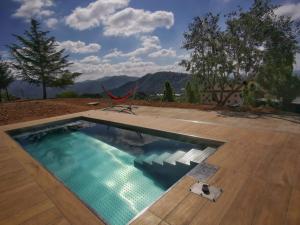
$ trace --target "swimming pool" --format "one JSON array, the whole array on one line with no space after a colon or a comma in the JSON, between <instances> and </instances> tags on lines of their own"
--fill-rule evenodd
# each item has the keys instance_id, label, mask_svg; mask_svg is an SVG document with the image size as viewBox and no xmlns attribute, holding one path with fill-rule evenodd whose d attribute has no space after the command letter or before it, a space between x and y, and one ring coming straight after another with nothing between
<instances>
[{"instance_id":1,"label":"swimming pool","mask_svg":"<svg viewBox=\"0 0 300 225\"><path fill-rule=\"evenodd\" d=\"M216 145L194 139L189 139L179 135L175 136L165 133L155 133L145 130L108 123L79 118L71 121L64 121L11 132L12 137L34 158L56 177L103 220L107 223L113 225L121 225L126 224L165 193L171 186L196 165L204 160L216 150Z\"/></svg>"}]
</instances>

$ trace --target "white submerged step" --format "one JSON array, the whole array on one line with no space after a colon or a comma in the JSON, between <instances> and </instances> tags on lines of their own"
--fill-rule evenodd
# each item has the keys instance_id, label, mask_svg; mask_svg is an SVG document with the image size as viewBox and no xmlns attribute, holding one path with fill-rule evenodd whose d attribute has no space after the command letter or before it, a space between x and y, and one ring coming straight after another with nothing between
<instances>
[{"instance_id":1,"label":"white submerged step","mask_svg":"<svg viewBox=\"0 0 300 225\"><path fill-rule=\"evenodd\" d=\"M146 164L152 165L153 160L155 160L159 155L155 153L153 154L152 154L148 156L143 159L143 163Z\"/></svg>"},{"instance_id":2,"label":"white submerged step","mask_svg":"<svg viewBox=\"0 0 300 225\"><path fill-rule=\"evenodd\" d=\"M206 147L205 149L201 151L202 153L197 157L191 160L191 164L198 164L202 162L215 152L218 149L211 147Z\"/></svg>"},{"instance_id":3,"label":"white submerged step","mask_svg":"<svg viewBox=\"0 0 300 225\"><path fill-rule=\"evenodd\" d=\"M189 151L180 158L177 161L176 159L176 163L184 164L186 165L190 165L190 162L195 159L201 155L203 151L201 150L196 149L192 149Z\"/></svg>"},{"instance_id":4,"label":"white submerged step","mask_svg":"<svg viewBox=\"0 0 300 225\"><path fill-rule=\"evenodd\" d=\"M161 165L163 165L163 161L170 157L172 154L173 153L166 152L160 155L155 159L154 158L153 163Z\"/></svg>"},{"instance_id":5,"label":"white submerged step","mask_svg":"<svg viewBox=\"0 0 300 225\"><path fill-rule=\"evenodd\" d=\"M178 151L174 152L176 153L171 154L171 156L166 159L165 159L163 163L165 164L165 163L169 164L176 165L176 161L184 155L187 153L185 152L180 150Z\"/></svg>"},{"instance_id":6,"label":"white submerged step","mask_svg":"<svg viewBox=\"0 0 300 225\"><path fill-rule=\"evenodd\" d=\"M134 160L134 164L137 166L147 170L148 172L152 172L160 174L163 174L167 176L172 176L175 174L184 174L188 171L196 166L196 165L201 163L217 150L215 148L211 147L207 147L203 150L197 149L191 149L187 152L180 150L173 153L167 152L161 152L163 153L156 152L151 154L145 155L139 157Z\"/></svg>"}]
</instances>

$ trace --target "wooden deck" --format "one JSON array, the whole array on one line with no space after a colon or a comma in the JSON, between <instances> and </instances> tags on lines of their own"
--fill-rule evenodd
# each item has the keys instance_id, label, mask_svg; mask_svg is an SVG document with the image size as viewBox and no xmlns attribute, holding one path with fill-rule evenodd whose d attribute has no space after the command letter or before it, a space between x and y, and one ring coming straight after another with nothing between
<instances>
[{"instance_id":1,"label":"wooden deck","mask_svg":"<svg viewBox=\"0 0 300 225\"><path fill-rule=\"evenodd\" d=\"M196 182L193 178L186 176L179 183L131 224L139 225L154 224L169 225L207 225L214 224L231 225L235 224L242 225L300 225L300 124L295 120L267 117L261 118L235 117L231 115L219 115L215 112L203 112L195 110L139 107L136 116L97 110L23 123L9 125L0 127L0 224L57 224L61 225L74 224L103 224L99 218L94 214L58 181L52 176L5 133L6 130L14 129L57 120L79 116L85 116L156 129L187 134L226 142L218 151L206 161L220 167L217 173L209 179L208 183L223 188L224 192L218 200L214 203L189 192L189 187Z\"/></svg>"}]
</instances>

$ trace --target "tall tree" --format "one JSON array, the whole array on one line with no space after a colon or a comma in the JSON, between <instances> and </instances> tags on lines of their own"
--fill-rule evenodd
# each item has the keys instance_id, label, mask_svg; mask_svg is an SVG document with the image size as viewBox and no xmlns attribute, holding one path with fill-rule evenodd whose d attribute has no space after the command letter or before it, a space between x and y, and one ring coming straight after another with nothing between
<instances>
[{"instance_id":1,"label":"tall tree","mask_svg":"<svg viewBox=\"0 0 300 225\"><path fill-rule=\"evenodd\" d=\"M6 96L8 101L9 99L8 87L14 80L14 78L10 69L9 63L3 60L2 59L0 55L0 103L2 100L2 90L5 90L6 92Z\"/></svg>"},{"instance_id":2,"label":"tall tree","mask_svg":"<svg viewBox=\"0 0 300 225\"><path fill-rule=\"evenodd\" d=\"M256 65L260 63L259 52L257 48L257 44L252 42L250 38L250 32L246 30L242 32L241 24L234 21L237 11L227 16L227 30L222 30L219 24L219 15L214 15L210 13L203 17L196 17L193 22L189 25L188 31L184 35L185 40L183 46L185 48L191 52L191 59L182 61L181 65L185 66L187 70L191 72L194 76L198 77L198 81L200 82L204 92L212 93L212 98L220 105L224 105L229 98L243 87L243 84L253 78L255 73L257 70ZM215 93L217 89L219 93Z\"/></svg>"},{"instance_id":3,"label":"tall tree","mask_svg":"<svg viewBox=\"0 0 300 225\"><path fill-rule=\"evenodd\" d=\"M171 102L175 101L173 89L169 81L166 81L165 84L163 96L162 100L164 101Z\"/></svg>"},{"instance_id":4,"label":"tall tree","mask_svg":"<svg viewBox=\"0 0 300 225\"><path fill-rule=\"evenodd\" d=\"M196 101L196 97L190 81L188 81L185 88L185 95L187 102L191 103L195 103Z\"/></svg>"},{"instance_id":5,"label":"tall tree","mask_svg":"<svg viewBox=\"0 0 300 225\"><path fill-rule=\"evenodd\" d=\"M287 87L295 89L296 85L292 85L291 80L297 80L292 74L295 55L298 50L297 41L296 41L299 34L299 26L288 17L280 16L276 16L274 12L275 6L271 5L270 0L255 0L251 8L247 11L243 11L241 8L226 15L226 25L225 29L221 29L219 21L219 15L214 15L210 13L203 17L196 17L192 23L188 26L188 31L184 33L184 42L183 47L192 52L189 60L181 61L185 68L200 79L199 80L205 92L214 93L212 97L218 104L224 105L231 95L243 88L244 84L252 80L258 80L262 87L270 92L286 101L290 101L291 97L291 93ZM224 95L225 88L229 93ZM218 90L219 94L217 94L212 90Z\"/></svg>"},{"instance_id":6,"label":"tall tree","mask_svg":"<svg viewBox=\"0 0 300 225\"><path fill-rule=\"evenodd\" d=\"M42 86L43 94L43 98L47 99L47 87L64 87L73 83L75 78L81 74L79 73L72 73L67 68L72 64L68 60L68 55L64 55L64 49L58 51L58 46L54 37L48 37L48 31L41 31L39 21L32 19L30 29L25 31L24 36L14 35L21 44L13 44L9 46L12 55L15 60L14 67L19 72L18 76L24 80L34 84Z\"/></svg>"},{"instance_id":7,"label":"tall tree","mask_svg":"<svg viewBox=\"0 0 300 225\"><path fill-rule=\"evenodd\" d=\"M260 6L265 6L265 11L269 8L269 12L261 17L262 24L261 29L263 44L264 51L263 52L263 64L260 68L257 78L257 80L261 86L265 89L273 96L281 100L283 106L287 106L300 92L300 80L294 73L294 65L296 54L299 50L298 40L300 33L300 23L293 21L290 17L284 16L279 16L274 13L274 7L268 7L267 1L260 0L255 2Z\"/></svg>"},{"instance_id":8,"label":"tall tree","mask_svg":"<svg viewBox=\"0 0 300 225\"><path fill-rule=\"evenodd\" d=\"M218 64L222 60L221 56L223 53L222 45L223 47L222 37L223 39L223 34L219 25L218 26L219 19L219 15L214 15L210 13L203 17L196 17L192 23L188 26L188 31L184 33L184 38L185 38L183 46L186 50L192 51L190 56L190 60L183 60L181 64L196 77L203 87L204 91L211 91L215 89L217 85L223 86L221 83L221 76ZM218 103L222 101L222 99L217 99Z\"/></svg>"}]
</instances>

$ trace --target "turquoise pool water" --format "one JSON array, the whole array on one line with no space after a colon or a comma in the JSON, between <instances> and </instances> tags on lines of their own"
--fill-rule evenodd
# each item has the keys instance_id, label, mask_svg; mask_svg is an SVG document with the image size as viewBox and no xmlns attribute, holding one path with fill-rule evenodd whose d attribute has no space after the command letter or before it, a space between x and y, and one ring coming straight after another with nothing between
<instances>
[{"instance_id":1,"label":"turquoise pool water","mask_svg":"<svg viewBox=\"0 0 300 225\"><path fill-rule=\"evenodd\" d=\"M168 180L163 177L154 176L134 166L134 160L142 155L158 151L167 151L172 152L179 148L187 150L194 146L193 144L185 143L158 137L150 135L106 125L87 122L83 122L84 126L78 125L66 127L67 126L49 129L41 129L38 131L23 133L13 136L22 146L29 153L61 181L107 223L113 225L125 225L140 212L161 196L173 183L177 181L180 177L176 177Z\"/></svg>"}]
</instances>

